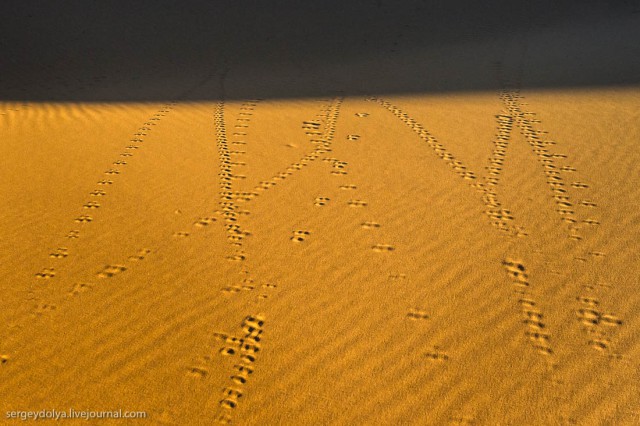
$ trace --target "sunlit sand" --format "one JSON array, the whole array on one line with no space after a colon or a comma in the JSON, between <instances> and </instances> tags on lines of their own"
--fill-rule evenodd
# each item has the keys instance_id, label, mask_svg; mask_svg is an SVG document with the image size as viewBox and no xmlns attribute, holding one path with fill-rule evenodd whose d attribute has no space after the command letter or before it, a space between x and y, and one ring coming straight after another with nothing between
<instances>
[{"instance_id":1,"label":"sunlit sand","mask_svg":"<svg viewBox=\"0 0 640 426\"><path fill-rule=\"evenodd\" d=\"M342 82L339 69L314 68L312 58L291 68L291 96L287 96L286 76L272 70L252 77L255 96L243 84L252 66L229 59L212 65L209 72L189 74L171 87L171 72L158 70L158 85L145 96L135 91L153 79L154 70L141 71L140 81L96 69L93 75L51 78L31 98L17 71L0 102L0 200L0 290L0 392L2 424L11 410L139 410L148 416L127 424L429 424L631 425L640 423L639 259L640 223L640 85L580 84L581 78L601 78L592 68L574 84L543 85L550 72L530 59L548 49L542 43L565 27L549 25L510 40L478 41L484 56L476 74L478 87L467 90L384 90L379 83L393 60L429 85L431 57L448 57L441 46L428 53L381 50L376 58L355 58ZM622 16L621 33L638 35L638 13ZM436 77L445 84L466 66L458 58ZM450 47L452 57L471 57L475 47L464 42ZM127 102L126 87L137 95ZM308 86L309 96L294 91Z\"/></svg>"}]
</instances>

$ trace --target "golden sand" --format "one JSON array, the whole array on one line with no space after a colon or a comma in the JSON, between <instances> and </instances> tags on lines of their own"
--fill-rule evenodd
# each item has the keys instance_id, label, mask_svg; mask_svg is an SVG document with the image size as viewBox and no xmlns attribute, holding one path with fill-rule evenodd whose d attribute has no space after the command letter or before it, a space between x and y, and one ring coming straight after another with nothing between
<instances>
[{"instance_id":1,"label":"golden sand","mask_svg":"<svg viewBox=\"0 0 640 426\"><path fill-rule=\"evenodd\" d=\"M3 286L2 375L3 408L112 407L147 410L152 420L202 425L221 416L243 424L410 423L552 424L565 422L633 424L637 405L637 242L640 229L637 180L639 126L633 120L640 106L640 89L519 93L507 89L497 94L202 103L131 105L25 105L2 116L7 135L2 147L3 239Z\"/></svg>"},{"instance_id":2,"label":"golden sand","mask_svg":"<svg viewBox=\"0 0 640 426\"><path fill-rule=\"evenodd\" d=\"M230 96L207 100L170 99L162 102L67 102L3 101L0 105L0 200L0 294L0 425L10 410L142 410L148 419L108 424L333 424L630 425L640 423L640 306L639 283L640 199L640 87L527 88L517 73L495 60L488 68L500 84L494 91L358 95L347 93L323 97L240 99ZM195 87L203 93L225 85L226 73L215 74Z\"/></svg>"}]
</instances>

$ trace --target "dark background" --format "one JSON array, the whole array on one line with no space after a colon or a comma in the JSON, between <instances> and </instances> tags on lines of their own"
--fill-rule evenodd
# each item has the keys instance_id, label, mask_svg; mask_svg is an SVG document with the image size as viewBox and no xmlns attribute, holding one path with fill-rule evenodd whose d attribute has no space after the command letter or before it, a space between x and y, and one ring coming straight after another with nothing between
<instances>
[{"instance_id":1,"label":"dark background","mask_svg":"<svg viewBox=\"0 0 640 426\"><path fill-rule=\"evenodd\" d=\"M70 0L22 1L0 1L0 99L34 101L151 101L168 99L207 100L221 97L220 78L226 72L225 97L258 98L320 97L337 93L356 95L367 93L419 93L493 90L501 86L496 69L524 87L589 87L634 85L640 83L640 1L614 1L398 0L263 0L195 1L183 0Z\"/></svg>"}]
</instances>

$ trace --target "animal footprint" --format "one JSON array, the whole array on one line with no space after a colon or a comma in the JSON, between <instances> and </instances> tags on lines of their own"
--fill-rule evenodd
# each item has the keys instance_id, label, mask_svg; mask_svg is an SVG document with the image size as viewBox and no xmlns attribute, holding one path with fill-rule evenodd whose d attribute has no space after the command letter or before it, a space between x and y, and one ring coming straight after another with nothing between
<instances>
[{"instance_id":1,"label":"animal footprint","mask_svg":"<svg viewBox=\"0 0 640 426\"><path fill-rule=\"evenodd\" d=\"M126 161L122 160L118 160L113 163L115 165L126 165L127 163Z\"/></svg>"},{"instance_id":2,"label":"animal footprint","mask_svg":"<svg viewBox=\"0 0 640 426\"><path fill-rule=\"evenodd\" d=\"M236 400L228 399L228 398L220 401L220 406L223 408L228 409L232 409L236 408L238 403L237 402Z\"/></svg>"},{"instance_id":3,"label":"animal footprint","mask_svg":"<svg viewBox=\"0 0 640 426\"><path fill-rule=\"evenodd\" d=\"M319 197L315 199L314 204L316 206L325 206L330 200L329 198L325 197Z\"/></svg>"},{"instance_id":4,"label":"animal footprint","mask_svg":"<svg viewBox=\"0 0 640 426\"><path fill-rule=\"evenodd\" d=\"M194 224L194 225L199 227L203 227L207 226L216 221L216 219L211 217L204 217L206 218L201 218L197 221Z\"/></svg>"},{"instance_id":5,"label":"animal footprint","mask_svg":"<svg viewBox=\"0 0 640 426\"><path fill-rule=\"evenodd\" d=\"M320 127L321 123L314 121L304 121L302 127L303 129L308 130L318 130Z\"/></svg>"},{"instance_id":6,"label":"animal footprint","mask_svg":"<svg viewBox=\"0 0 640 426\"><path fill-rule=\"evenodd\" d=\"M113 181L111 180L101 180L96 183L99 185L109 185L113 184Z\"/></svg>"},{"instance_id":7,"label":"animal footprint","mask_svg":"<svg viewBox=\"0 0 640 426\"><path fill-rule=\"evenodd\" d=\"M0 364L4 365L8 363L10 358L8 355L1 355L0 358Z\"/></svg>"},{"instance_id":8,"label":"animal footprint","mask_svg":"<svg viewBox=\"0 0 640 426\"><path fill-rule=\"evenodd\" d=\"M246 260L246 256L242 254L237 254L235 255L231 255L226 257L226 258L228 261L237 262L241 262L245 260Z\"/></svg>"},{"instance_id":9,"label":"animal footprint","mask_svg":"<svg viewBox=\"0 0 640 426\"><path fill-rule=\"evenodd\" d=\"M310 231L298 230L296 232L295 230L291 239L294 242L302 242L310 235Z\"/></svg>"},{"instance_id":10,"label":"animal footprint","mask_svg":"<svg viewBox=\"0 0 640 426\"><path fill-rule=\"evenodd\" d=\"M347 140L354 141L361 139L359 135L351 134L347 136Z\"/></svg>"},{"instance_id":11,"label":"animal footprint","mask_svg":"<svg viewBox=\"0 0 640 426\"><path fill-rule=\"evenodd\" d=\"M199 378L203 378L208 375L208 370L204 368L198 367L190 367L188 370L188 374L194 377Z\"/></svg>"},{"instance_id":12,"label":"animal footprint","mask_svg":"<svg viewBox=\"0 0 640 426\"><path fill-rule=\"evenodd\" d=\"M90 216L86 215L83 215L75 219L75 222L80 223L88 223L92 221L94 219Z\"/></svg>"},{"instance_id":13,"label":"animal footprint","mask_svg":"<svg viewBox=\"0 0 640 426\"><path fill-rule=\"evenodd\" d=\"M367 206L367 202L360 200L350 200L347 204L351 207L363 207Z\"/></svg>"},{"instance_id":14,"label":"animal footprint","mask_svg":"<svg viewBox=\"0 0 640 426\"><path fill-rule=\"evenodd\" d=\"M380 252L378 253L389 252L393 251L396 249L392 246L387 244L377 244L373 246L372 249L375 252Z\"/></svg>"},{"instance_id":15,"label":"animal footprint","mask_svg":"<svg viewBox=\"0 0 640 426\"><path fill-rule=\"evenodd\" d=\"M184 238L189 236L190 234L187 232L177 232L173 234L174 237L179 238Z\"/></svg>"},{"instance_id":16,"label":"animal footprint","mask_svg":"<svg viewBox=\"0 0 640 426\"><path fill-rule=\"evenodd\" d=\"M356 190L357 188L357 186L352 184L347 184L349 185L341 185L339 188L342 190Z\"/></svg>"},{"instance_id":17,"label":"animal footprint","mask_svg":"<svg viewBox=\"0 0 640 426\"><path fill-rule=\"evenodd\" d=\"M114 276L127 270L126 266L120 265L107 265L102 271L97 274L99 278L110 278Z\"/></svg>"},{"instance_id":18,"label":"animal footprint","mask_svg":"<svg viewBox=\"0 0 640 426\"><path fill-rule=\"evenodd\" d=\"M503 220L512 220L514 219L509 210L505 209L499 209L497 210L489 210L486 212L491 218Z\"/></svg>"},{"instance_id":19,"label":"animal footprint","mask_svg":"<svg viewBox=\"0 0 640 426\"><path fill-rule=\"evenodd\" d=\"M380 224L376 222L366 221L361 224L361 227L365 229L373 229L380 228L381 225Z\"/></svg>"},{"instance_id":20,"label":"animal footprint","mask_svg":"<svg viewBox=\"0 0 640 426\"><path fill-rule=\"evenodd\" d=\"M52 268L45 268L40 272L35 274L36 278L41 279L50 279L54 277L55 277L55 270Z\"/></svg>"},{"instance_id":21,"label":"animal footprint","mask_svg":"<svg viewBox=\"0 0 640 426\"><path fill-rule=\"evenodd\" d=\"M608 350L610 346L610 342L608 339L600 338L598 339L594 339L589 341L589 345L593 347L595 349L599 351L604 352Z\"/></svg>"},{"instance_id":22,"label":"animal footprint","mask_svg":"<svg viewBox=\"0 0 640 426\"><path fill-rule=\"evenodd\" d=\"M131 261L139 261L144 260L146 255L150 253L152 251L149 249L140 249L137 254L129 257L128 259Z\"/></svg>"},{"instance_id":23,"label":"animal footprint","mask_svg":"<svg viewBox=\"0 0 640 426\"><path fill-rule=\"evenodd\" d=\"M428 314L424 311L419 309L411 309L407 315L408 318L412 320L424 320L429 318Z\"/></svg>"},{"instance_id":24,"label":"animal footprint","mask_svg":"<svg viewBox=\"0 0 640 426\"><path fill-rule=\"evenodd\" d=\"M96 202L91 201L91 202L86 203L83 207L85 209L96 209L100 207L100 204Z\"/></svg>"},{"instance_id":25,"label":"animal footprint","mask_svg":"<svg viewBox=\"0 0 640 426\"><path fill-rule=\"evenodd\" d=\"M590 187L586 184L581 182L573 182L571 186L575 188L584 189Z\"/></svg>"},{"instance_id":26,"label":"animal footprint","mask_svg":"<svg viewBox=\"0 0 640 426\"><path fill-rule=\"evenodd\" d=\"M75 239L79 238L80 231L76 230L73 230L69 232L66 237L69 239Z\"/></svg>"},{"instance_id":27,"label":"animal footprint","mask_svg":"<svg viewBox=\"0 0 640 426\"><path fill-rule=\"evenodd\" d=\"M75 283L69 293L69 295L74 296L83 292L85 292L91 289L92 285L85 283Z\"/></svg>"},{"instance_id":28,"label":"animal footprint","mask_svg":"<svg viewBox=\"0 0 640 426\"><path fill-rule=\"evenodd\" d=\"M35 314L40 315L46 314L56 310L57 306L45 303L44 303L37 305L35 310Z\"/></svg>"},{"instance_id":29,"label":"animal footprint","mask_svg":"<svg viewBox=\"0 0 640 426\"><path fill-rule=\"evenodd\" d=\"M619 326L623 324L623 321L617 317L613 315L607 314L605 314L600 317L601 322L603 325L612 326Z\"/></svg>"},{"instance_id":30,"label":"animal footprint","mask_svg":"<svg viewBox=\"0 0 640 426\"><path fill-rule=\"evenodd\" d=\"M433 349L425 353L424 356L430 361L434 361L443 362L449 360L449 356L445 353L441 351L440 351L438 347L434 347Z\"/></svg>"},{"instance_id":31,"label":"animal footprint","mask_svg":"<svg viewBox=\"0 0 640 426\"><path fill-rule=\"evenodd\" d=\"M51 253L50 253L49 257L58 259L65 258L68 256L68 249L66 248L58 248L55 252Z\"/></svg>"},{"instance_id":32,"label":"animal footprint","mask_svg":"<svg viewBox=\"0 0 640 426\"><path fill-rule=\"evenodd\" d=\"M105 174L110 175L115 175L120 174L120 171L116 169L110 169L106 171L105 170Z\"/></svg>"},{"instance_id":33,"label":"animal footprint","mask_svg":"<svg viewBox=\"0 0 640 426\"><path fill-rule=\"evenodd\" d=\"M106 194L107 193L103 190L96 190L92 192L89 194L92 196L98 197L101 196L105 196Z\"/></svg>"},{"instance_id":34,"label":"animal footprint","mask_svg":"<svg viewBox=\"0 0 640 426\"><path fill-rule=\"evenodd\" d=\"M370 114L365 112L361 112L359 113L355 113L355 116L362 118L370 116L368 115Z\"/></svg>"},{"instance_id":35,"label":"animal footprint","mask_svg":"<svg viewBox=\"0 0 640 426\"><path fill-rule=\"evenodd\" d=\"M597 207L597 204L591 201L587 200L584 200L580 202L581 205L587 207L593 207L591 208Z\"/></svg>"},{"instance_id":36,"label":"animal footprint","mask_svg":"<svg viewBox=\"0 0 640 426\"><path fill-rule=\"evenodd\" d=\"M503 263L510 277L515 281L521 284L528 285L528 275L525 266L521 263L517 261L506 259Z\"/></svg>"}]
</instances>

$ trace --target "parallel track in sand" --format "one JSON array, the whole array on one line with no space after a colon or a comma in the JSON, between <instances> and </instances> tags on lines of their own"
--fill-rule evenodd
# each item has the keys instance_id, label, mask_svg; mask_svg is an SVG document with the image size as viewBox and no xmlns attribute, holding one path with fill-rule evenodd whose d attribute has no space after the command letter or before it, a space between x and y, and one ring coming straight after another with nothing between
<instances>
[{"instance_id":1,"label":"parallel track in sand","mask_svg":"<svg viewBox=\"0 0 640 426\"><path fill-rule=\"evenodd\" d=\"M23 182L4 186L13 204L0 224L14 246L2 274L6 302L0 332L0 392L5 410L75 407L147 410L152 424L632 424L640 419L638 361L637 241L640 236L640 220L630 207L639 197L637 186L619 179L640 161L634 144L640 130L630 119L620 128L582 115L594 108L623 120L638 107L639 92L535 93L523 88L522 70L501 61L490 65L502 87L497 93L438 96L416 95L334 96L318 100L229 99L231 71L208 76L176 100L160 104L109 106L56 105L53 115L47 104L10 105L0 116L0 125L7 133L3 157L20 166L5 170L5 181ZM35 157L19 154L18 146L33 140L52 141L55 150L31 145ZM197 91L216 92L217 102L186 102Z\"/></svg>"}]
</instances>

